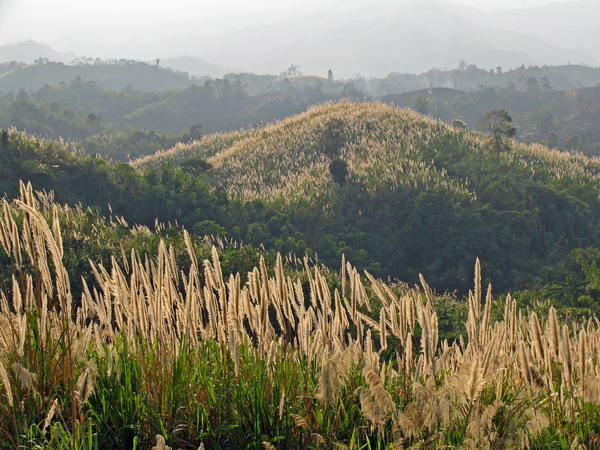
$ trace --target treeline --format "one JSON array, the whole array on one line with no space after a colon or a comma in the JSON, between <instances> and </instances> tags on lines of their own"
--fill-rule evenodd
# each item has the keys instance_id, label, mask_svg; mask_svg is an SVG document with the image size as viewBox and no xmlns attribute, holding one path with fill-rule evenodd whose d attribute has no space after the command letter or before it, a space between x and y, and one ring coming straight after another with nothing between
<instances>
[{"instance_id":1,"label":"treeline","mask_svg":"<svg viewBox=\"0 0 600 450\"><path fill-rule=\"evenodd\" d=\"M89 155L96 154L115 161L124 161L168 149L180 142L188 142L191 138L190 127L201 124L203 133L224 132L270 122L303 112L311 105L342 98L351 98L357 101L372 99L374 86L361 79L351 80L344 85L337 80L306 77L280 78L242 75L204 81L202 86L192 86L184 89L153 93L127 88L119 92L104 90L93 81L84 81L81 77L54 87L46 85L36 92L0 95L0 128L12 127L42 137L69 142ZM456 119L462 120L470 128L475 129L480 116L492 109L505 109L513 118L518 130L516 138L527 143L538 142L550 147L583 152L588 155L600 155L600 96L598 87L564 91L556 89L549 75L529 76L531 69L524 69L516 84L511 81L504 87L492 87L482 84L476 89L467 92L451 89L432 88L408 93L381 97L381 101L407 107L450 123ZM477 74L482 70L469 67L460 74Z\"/></svg>"},{"instance_id":2,"label":"treeline","mask_svg":"<svg viewBox=\"0 0 600 450\"><path fill-rule=\"evenodd\" d=\"M504 88L511 83L523 92L538 83L539 87L549 86L557 90L566 90L583 88L597 85L600 81L600 68L591 67L582 65L542 66L522 66L513 68L499 67L487 70L466 62L462 60L455 69L441 69L435 68L420 74L390 73L386 78L370 80L356 76L355 81L361 86L369 86L369 90L382 96L422 89L439 88L449 88L464 91L476 90L479 86L496 87Z\"/></svg>"},{"instance_id":3,"label":"treeline","mask_svg":"<svg viewBox=\"0 0 600 450\"><path fill-rule=\"evenodd\" d=\"M84 81L79 77L69 83L53 88L48 85L30 94L22 89L15 97L12 93L0 96L0 128L12 127L40 137L65 141L91 155L95 153L115 161L124 161L170 148L178 142L184 142L201 137L191 131L191 127L201 125L204 133L228 131L260 124L303 112L311 105L335 98L335 96L325 93L320 85L299 90L288 86L280 92L250 97L239 79L232 82L227 79L208 80L201 86L192 86L183 90L152 93L131 89L116 92L103 90L94 81Z\"/></svg>"},{"instance_id":4,"label":"treeline","mask_svg":"<svg viewBox=\"0 0 600 450\"><path fill-rule=\"evenodd\" d=\"M410 107L423 114L431 116L449 123L457 119L462 120L470 129L476 129L480 117L488 111L503 109L510 113L517 128L516 139L526 143L540 143L551 148L558 148L571 151L581 151L589 156L600 156L600 88L588 88L564 91L555 90L532 78L525 90L521 90L511 83L505 88L479 86L479 89L469 92L458 92L446 89L423 90L408 94L385 97L383 101L392 102L400 106Z\"/></svg>"}]
</instances>

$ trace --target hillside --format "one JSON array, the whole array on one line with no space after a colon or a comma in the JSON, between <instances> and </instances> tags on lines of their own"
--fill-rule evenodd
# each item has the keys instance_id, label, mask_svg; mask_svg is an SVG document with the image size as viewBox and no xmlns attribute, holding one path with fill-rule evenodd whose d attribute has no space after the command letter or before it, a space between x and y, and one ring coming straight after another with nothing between
<instances>
[{"instance_id":1,"label":"hillside","mask_svg":"<svg viewBox=\"0 0 600 450\"><path fill-rule=\"evenodd\" d=\"M411 185L415 182L447 187L466 193L466 184L459 181L455 182L431 166L420 162L418 147L441 134L452 130L439 122L426 119L411 112L374 104L339 103L313 108L308 112L260 129L225 136L217 135L195 145L176 147L169 151L134 161L133 166L140 169L149 166L157 168L165 161L176 163L193 156L205 157L214 167L212 178L213 183L226 189L231 196L249 199L275 200L280 197L290 204L297 200L308 200L324 194L333 195L336 188L330 177L328 167L330 159L322 150L322 135L329 124L339 121L344 143L339 155L349 162L350 181L364 182L371 188ZM228 139L233 144L221 147Z\"/></svg>"},{"instance_id":2,"label":"hillside","mask_svg":"<svg viewBox=\"0 0 600 450\"><path fill-rule=\"evenodd\" d=\"M444 140L460 148L461 157L472 157L489 152L489 142L481 133L462 130L413 112L381 104L340 102L315 107L304 113L259 129L209 136L200 142L187 145L179 145L170 150L136 160L131 163L137 169L148 167L158 168L165 162L177 164L186 159L197 156L207 159L214 167L211 182L224 188L234 197L271 200L283 197L291 203L296 199L308 200L318 192L333 194L337 188L329 173L328 166L330 159L323 149L323 135L329 124L336 123L344 140L338 155L349 163L349 182L363 183L371 190L423 185L432 188L442 187L477 198L477 188L467 179L448 172L449 167L439 167L439 161L428 159L430 151L440 154L437 149L430 149ZM510 151L502 155L504 165L514 164L527 169L533 177L536 170L543 170L549 179L558 179L567 174L571 176L588 176L595 181L600 176L600 161L536 146L527 146L513 142ZM456 164L457 160L447 161Z\"/></svg>"},{"instance_id":3,"label":"hillside","mask_svg":"<svg viewBox=\"0 0 600 450\"><path fill-rule=\"evenodd\" d=\"M68 55L64 55L52 49L49 45L37 42L30 39L29 40L2 45L0 45L0 62L18 62L27 64L31 64L40 58L45 58L55 62L61 62L66 63L71 61Z\"/></svg>"},{"instance_id":4,"label":"hillside","mask_svg":"<svg viewBox=\"0 0 600 450\"><path fill-rule=\"evenodd\" d=\"M276 123L231 133L211 135L128 164L110 164L97 157L77 157L69 153L65 145L32 138L13 130L7 134L0 155L3 191L14 197L20 180L32 182L36 189L54 190L58 201L100 210L106 215L123 216L127 223L154 227L156 222L184 228L197 235L213 235L291 256L309 255L334 268L345 254L347 261L378 276L417 282L421 272L440 293L452 288L464 296L470 287L469 267L478 256L498 293L558 285L544 294L565 306L595 310L600 302L600 291L580 287L595 286L594 270L584 270L583 264L600 264L600 160L506 140L498 150L488 136L439 122L411 111L380 104L329 103ZM151 139L151 134L140 133L140 140Z\"/></svg>"},{"instance_id":5,"label":"hillside","mask_svg":"<svg viewBox=\"0 0 600 450\"><path fill-rule=\"evenodd\" d=\"M68 83L75 79L94 80L102 89L120 91L129 86L143 91L158 92L176 89L183 89L199 82L185 74L159 68L154 65L133 61L123 60L110 64L102 62L95 63L92 59L92 64L66 65L61 62L47 62L22 66L0 76L0 92L17 92L21 89L37 91L45 85L58 86L62 83Z\"/></svg>"},{"instance_id":6,"label":"hillside","mask_svg":"<svg viewBox=\"0 0 600 450\"><path fill-rule=\"evenodd\" d=\"M230 232L258 246L263 241L294 249L294 231L300 232L303 241L325 261L331 264L344 253L357 265L364 265L382 275L414 281L421 272L440 290L451 285L460 292L467 288L466 270L469 261L479 255L499 290L524 288L552 281L555 266L566 262L577 248L597 247L600 243L600 230L598 226L600 161L549 149L542 146L507 143L507 150L496 156L489 138L479 133L453 127L410 111L379 104L339 103L313 108L305 113L259 129L207 137L199 142L174 148L133 162L135 169L160 168L163 163L177 164L192 157L206 158L213 167L209 180L212 186L241 201L263 202L286 216L284 222L263 228L246 227L241 216L237 231ZM330 172L330 164L337 156L348 164L348 179L336 182Z\"/></svg>"},{"instance_id":7,"label":"hillside","mask_svg":"<svg viewBox=\"0 0 600 450\"><path fill-rule=\"evenodd\" d=\"M467 92L446 88L429 88L380 97L382 102L401 107L409 107L450 124L455 119L461 119L469 128L477 129L479 118L489 111L504 109L511 115L517 128L516 140L526 143L540 143L555 148L561 148L573 151L580 151L589 156L600 156L600 125L598 111L600 111L600 87L592 87L563 90L555 90L544 75L539 78L527 76L534 71L529 69L520 75L522 90L518 90L513 82L508 82L506 88L480 86ZM577 77L572 77L573 82L578 81ZM517 77L512 73L515 82Z\"/></svg>"}]
</instances>

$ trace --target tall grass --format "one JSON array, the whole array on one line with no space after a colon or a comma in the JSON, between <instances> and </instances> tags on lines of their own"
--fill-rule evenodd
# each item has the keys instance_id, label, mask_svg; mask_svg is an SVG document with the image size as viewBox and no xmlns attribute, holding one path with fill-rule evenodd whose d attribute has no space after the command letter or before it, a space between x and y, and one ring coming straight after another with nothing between
<instances>
[{"instance_id":1,"label":"tall grass","mask_svg":"<svg viewBox=\"0 0 600 450\"><path fill-rule=\"evenodd\" d=\"M335 122L343 124L342 134L347 138L339 156L348 162L349 178L350 182L363 183L368 190L386 189L440 188L464 194L475 200L477 194L468 179L451 178L443 167L437 167L431 159L426 157L423 148L434 144L441 138L451 141L463 155L481 155L491 152L489 137L481 133L460 129L409 110L404 110L387 105L370 103L353 103L345 101L312 107L307 112L269 125L263 128L209 136L200 142L176 147L165 152L138 159L132 163L135 168L142 169L149 166L157 168L164 162L176 164L191 156L200 156L207 159L213 166L211 184L224 188L233 197L248 199L278 200L289 205L301 200L327 207L334 195L337 188L329 172L330 158L323 153L321 138L328 124ZM515 164L527 170L532 178L543 175L558 180L566 176L597 186L600 175L600 160L550 149L539 145L526 145L512 141L509 150L500 156L502 163Z\"/></svg>"},{"instance_id":2,"label":"tall grass","mask_svg":"<svg viewBox=\"0 0 600 450\"><path fill-rule=\"evenodd\" d=\"M239 274L224 279L216 249L209 260L197 261L192 240L184 234L192 266L186 274L179 271L173 249L161 243L154 259L143 258L133 251L126 265L90 266L98 284L85 287L81 300L72 297L69 273L64 268L59 208L22 184L20 198L11 204L4 200L0 217L0 244L14 271L12 290L0 292L0 439L5 448L268 448L355 448L392 446L402 448L598 448L600 384L600 334L597 319L560 325L552 307L545 317L534 311L520 311L508 295L501 320L493 321L491 286L484 295L478 261L475 268L475 284L468 300L467 335L454 342L440 341L435 295L422 278L420 287L392 287L345 263L338 277L341 290L330 288L332 273L305 260L302 275L287 270L280 256L270 269L262 259L243 286Z\"/></svg>"}]
</instances>

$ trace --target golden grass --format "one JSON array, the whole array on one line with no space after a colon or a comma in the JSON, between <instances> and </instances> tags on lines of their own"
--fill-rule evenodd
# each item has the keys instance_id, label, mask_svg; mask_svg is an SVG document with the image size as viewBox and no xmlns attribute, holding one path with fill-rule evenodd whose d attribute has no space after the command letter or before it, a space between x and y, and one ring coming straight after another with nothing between
<instances>
[{"instance_id":1,"label":"golden grass","mask_svg":"<svg viewBox=\"0 0 600 450\"><path fill-rule=\"evenodd\" d=\"M481 443L505 438L508 445L521 446L547 426L549 418L533 406L556 402L569 406L575 402L600 401L600 331L597 321L564 326L561 334L553 308L543 321L534 312L525 318L509 295L504 306L504 316L499 322L490 323L491 289L484 302L482 295L480 266L477 260L474 292L469 295L468 343L440 341L433 292L422 279L422 287L396 292L367 273L363 279L348 262L342 272L348 292L330 291L322 270L305 262L305 272L310 284L310 299L305 299L299 281L285 275L281 256L271 277L264 262L248 274L248 282L242 286L239 275L224 279L216 249L204 265L205 280L202 284L192 241L184 236L193 263L187 275L178 271L173 250L161 242L155 259L144 261L133 251L125 269L113 259L111 267L91 265L100 290L85 288L80 307L76 307L63 261L57 207L34 195L30 186L21 186L21 197L13 203L4 202L0 216L7 238L1 244L17 268L19 251L29 252L41 276L37 279L28 274L14 278L12 292L0 292L0 355L11 354L18 362L28 328L28 312L38 310L37 329L61 333L68 341L72 363L79 368L78 380L73 386L77 408L86 402L94 388L95 366L85 357L88 344L110 354L120 332L133 344L137 337L154 343L169 355L176 355L182 338L196 346L203 340L214 340L234 361L241 345L254 341L256 356L269 364L277 358L300 354L321 365L321 376L314 396L326 404L333 404L346 386L350 369L361 367L365 384L356 391L365 418L382 432L391 420L397 438L413 438L467 421L468 441L475 447ZM20 363L7 371L5 357L0 357L0 386L12 406L15 382L33 390L36 374ZM412 395L401 410L391 395L395 383L410 379ZM373 292L382 305L378 323L359 310L369 305L368 292ZM497 435L491 419L501 410L506 414L510 435ZM397 362L381 360L387 339L395 337ZM512 390L516 404L503 405L503 391ZM420 345L414 349L415 320L421 331ZM487 391L496 400L484 404L482 398ZM511 410L519 405L531 405L519 414ZM51 262L55 276L44 275ZM305 425L302 417L294 418L300 427ZM380 334L379 344L371 338L373 333ZM578 408L570 407L572 416L578 415ZM19 230L15 218L23 219Z\"/></svg>"},{"instance_id":2,"label":"golden grass","mask_svg":"<svg viewBox=\"0 0 600 450\"><path fill-rule=\"evenodd\" d=\"M387 105L370 103L354 103L343 101L310 108L307 112L269 125L263 128L209 136L200 142L178 146L165 152L145 157L131 163L135 168L158 167L164 162L178 163L191 156L200 156L207 159L214 167L210 180L212 184L224 188L233 198L276 200L288 205L299 199L327 208L338 187L329 173L329 157L323 154L320 141L326 126L332 121L341 121L347 141L339 155L349 163L349 181L364 184L369 191L383 189L387 192L420 187L439 188L466 194L475 199L477 195L467 179L451 179L444 168L438 168L423 157L422 148L441 138L449 138L466 154L477 155L489 152L489 137L478 132L459 130L447 124L418 114L410 110L404 110ZM600 160L549 149L540 145L526 145L512 142L510 151L499 156L503 162L517 164L529 170L533 178L546 174L557 179L567 176L578 178L583 183L596 181L600 175Z\"/></svg>"}]
</instances>

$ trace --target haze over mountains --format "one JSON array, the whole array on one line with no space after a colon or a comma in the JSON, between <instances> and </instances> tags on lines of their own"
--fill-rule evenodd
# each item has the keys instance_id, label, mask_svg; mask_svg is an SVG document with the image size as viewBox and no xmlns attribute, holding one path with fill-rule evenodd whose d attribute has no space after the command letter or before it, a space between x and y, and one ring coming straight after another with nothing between
<instances>
[{"instance_id":1,"label":"haze over mountains","mask_svg":"<svg viewBox=\"0 0 600 450\"><path fill-rule=\"evenodd\" d=\"M51 46L61 53L74 52L79 56L154 60L160 57L166 66L168 58L189 57L169 60L172 68L198 76L205 75L220 76L228 70L278 74L287 69L291 63L302 66L302 73L325 75L330 68L336 77L349 78L358 73L364 76L382 77L391 72L423 72L433 67L454 68L461 59L483 68L516 67L521 65L600 64L600 3L591 1L556 3L524 9L487 11L446 1L432 1L426 2L381 0L367 3L361 0L345 2L326 0L321 2L287 3L285 7L263 5L254 9L243 7L232 1L229 18L221 12L211 17L210 7L200 16L191 9L187 16L180 11L180 24L174 28L175 18L167 16L162 24L141 31L132 23L114 37L93 31L73 37L82 24L74 24L72 32L23 35L26 31L0 32L0 43L14 43L16 39L35 39ZM0 61L31 58L31 53L20 56L15 46L2 46L0 50ZM62 60L51 48L42 55L52 60ZM125 19L115 18L117 24Z\"/></svg>"},{"instance_id":2,"label":"haze over mountains","mask_svg":"<svg viewBox=\"0 0 600 450\"><path fill-rule=\"evenodd\" d=\"M509 67L532 64L563 64L574 62L597 65L600 46L600 3L564 3L523 10L497 11L483 11L446 2L410 3L393 4L380 2L383 8L360 7L339 16L331 9L328 14L316 13L299 18L290 18L259 29L243 30L225 37L215 51L207 54L206 59L225 65L230 57L239 65L253 71L275 73L285 67L291 57L296 64L301 64L307 73L325 73L329 67L339 76L347 78L358 72L365 76L384 76L391 72L423 72L433 67L452 68L462 59L479 67L494 68L498 66Z\"/></svg>"}]
</instances>

